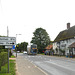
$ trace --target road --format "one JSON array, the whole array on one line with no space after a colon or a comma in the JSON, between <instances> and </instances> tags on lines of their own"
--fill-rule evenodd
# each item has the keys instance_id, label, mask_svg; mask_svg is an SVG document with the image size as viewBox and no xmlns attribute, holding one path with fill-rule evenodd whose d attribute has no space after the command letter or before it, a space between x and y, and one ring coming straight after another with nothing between
<instances>
[{"instance_id":1,"label":"road","mask_svg":"<svg viewBox=\"0 0 75 75\"><path fill-rule=\"evenodd\" d=\"M42 70L45 71L43 72L47 74L45 75L75 75L75 59L70 59L72 58L67 59L69 58L56 57L52 56L38 55L32 55L22 54L18 54L21 56L25 59L26 59L38 67Z\"/></svg>"}]
</instances>

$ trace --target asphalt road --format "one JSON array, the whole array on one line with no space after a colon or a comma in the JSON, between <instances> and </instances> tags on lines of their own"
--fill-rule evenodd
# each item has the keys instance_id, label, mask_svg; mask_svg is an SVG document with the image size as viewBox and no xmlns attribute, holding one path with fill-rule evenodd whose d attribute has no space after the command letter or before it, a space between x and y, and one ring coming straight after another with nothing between
<instances>
[{"instance_id":1,"label":"asphalt road","mask_svg":"<svg viewBox=\"0 0 75 75\"><path fill-rule=\"evenodd\" d=\"M75 75L75 60L66 58L58 57L47 56L43 55L45 56L41 55L29 55L23 54L24 58L25 59L29 60L29 61L37 66L43 70L49 75Z\"/></svg>"},{"instance_id":2,"label":"asphalt road","mask_svg":"<svg viewBox=\"0 0 75 75\"><path fill-rule=\"evenodd\" d=\"M26 59L38 67L44 71L45 74L46 72L46 75L75 75L75 59L68 58L56 57L52 56L38 55L29 55L21 53L22 54L17 54L21 56L25 59Z\"/></svg>"}]
</instances>

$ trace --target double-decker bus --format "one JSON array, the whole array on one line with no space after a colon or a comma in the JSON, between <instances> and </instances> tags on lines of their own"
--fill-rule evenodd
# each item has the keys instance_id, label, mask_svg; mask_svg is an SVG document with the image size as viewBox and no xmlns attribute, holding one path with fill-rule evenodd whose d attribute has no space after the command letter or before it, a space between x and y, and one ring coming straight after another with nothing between
<instances>
[{"instance_id":1,"label":"double-decker bus","mask_svg":"<svg viewBox=\"0 0 75 75\"><path fill-rule=\"evenodd\" d=\"M30 55L28 54L35 55L37 54L37 45L35 44L31 44L33 45L28 45L27 48L27 54Z\"/></svg>"}]
</instances>

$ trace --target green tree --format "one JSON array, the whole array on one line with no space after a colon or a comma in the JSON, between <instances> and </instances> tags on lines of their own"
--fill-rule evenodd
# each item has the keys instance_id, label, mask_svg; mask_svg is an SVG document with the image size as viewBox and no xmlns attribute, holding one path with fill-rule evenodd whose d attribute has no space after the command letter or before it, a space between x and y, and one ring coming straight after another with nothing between
<instances>
[{"instance_id":1,"label":"green tree","mask_svg":"<svg viewBox=\"0 0 75 75\"><path fill-rule=\"evenodd\" d=\"M35 31L34 33L33 31L33 35L31 43L36 44L37 44L38 51L41 52L45 49L45 47L49 45L50 43L50 39L48 35L48 34L45 29L41 28L37 28Z\"/></svg>"},{"instance_id":2,"label":"green tree","mask_svg":"<svg viewBox=\"0 0 75 75\"><path fill-rule=\"evenodd\" d=\"M23 42L18 44L17 45L16 47L18 51L22 52L23 51L27 51L27 47L28 43L27 42Z\"/></svg>"}]
</instances>

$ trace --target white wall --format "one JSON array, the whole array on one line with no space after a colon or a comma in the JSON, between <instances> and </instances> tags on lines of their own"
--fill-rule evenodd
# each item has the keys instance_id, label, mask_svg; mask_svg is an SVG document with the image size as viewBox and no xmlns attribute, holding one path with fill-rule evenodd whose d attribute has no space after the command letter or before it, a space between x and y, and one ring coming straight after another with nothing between
<instances>
[{"instance_id":1,"label":"white wall","mask_svg":"<svg viewBox=\"0 0 75 75\"><path fill-rule=\"evenodd\" d=\"M56 54L57 42L54 42L53 45L53 49L55 53Z\"/></svg>"},{"instance_id":2,"label":"white wall","mask_svg":"<svg viewBox=\"0 0 75 75\"><path fill-rule=\"evenodd\" d=\"M71 39L65 40L64 41L60 41L60 49L65 50L65 54L66 56L68 52L69 54L69 47L68 49L69 45L70 45L75 42L75 38ZM54 44L53 42L53 48L56 54L56 50L54 49L58 48L59 44L58 45L56 41ZM75 53L75 52L74 51L74 53Z\"/></svg>"},{"instance_id":3,"label":"white wall","mask_svg":"<svg viewBox=\"0 0 75 75\"><path fill-rule=\"evenodd\" d=\"M75 56L75 48L73 48L73 53Z\"/></svg>"}]
</instances>

